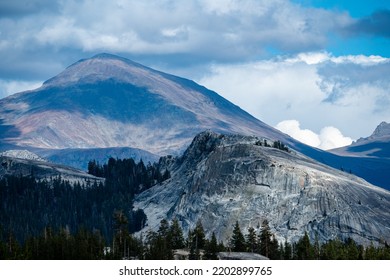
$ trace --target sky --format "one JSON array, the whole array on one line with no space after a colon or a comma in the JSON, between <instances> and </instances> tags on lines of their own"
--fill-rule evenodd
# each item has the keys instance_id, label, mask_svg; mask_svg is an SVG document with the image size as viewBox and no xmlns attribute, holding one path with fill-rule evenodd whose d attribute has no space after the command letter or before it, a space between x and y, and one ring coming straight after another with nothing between
<instances>
[{"instance_id":1,"label":"sky","mask_svg":"<svg viewBox=\"0 0 390 280\"><path fill-rule=\"evenodd\" d=\"M346 145L359 138L369 136L380 122L390 120L390 1L338 0L153 0L148 1L124 0L0 0L0 98L24 90L37 88L46 80L56 75L76 61L103 52L119 55L156 69L191 79L215 91L264 122L310 145L324 149L329 149Z\"/></svg>"}]
</instances>

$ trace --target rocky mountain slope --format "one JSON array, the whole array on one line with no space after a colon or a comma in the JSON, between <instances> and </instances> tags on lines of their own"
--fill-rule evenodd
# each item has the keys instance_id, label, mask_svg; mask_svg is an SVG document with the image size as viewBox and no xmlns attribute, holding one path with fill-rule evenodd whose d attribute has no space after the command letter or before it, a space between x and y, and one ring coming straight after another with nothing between
<instances>
[{"instance_id":1,"label":"rocky mountain slope","mask_svg":"<svg viewBox=\"0 0 390 280\"><path fill-rule=\"evenodd\" d=\"M40 160L32 159L21 158L3 155L0 155L0 178L7 175L20 176L29 176L33 175L37 179L45 179L49 181L54 178L59 178L59 177L72 183L74 182L87 183L101 182L103 179L88 174L82 171L66 166L56 164Z\"/></svg>"},{"instance_id":2,"label":"rocky mountain slope","mask_svg":"<svg viewBox=\"0 0 390 280\"><path fill-rule=\"evenodd\" d=\"M377 127L372 134L368 137L358 139L357 141L348 146L328 151L340 157L340 166L347 172L351 171L352 173L357 174L376 185L389 189L390 189L390 179L389 175L390 165L390 123L383 122L377 126Z\"/></svg>"},{"instance_id":3,"label":"rocky mountain slope","mask_svg":"<svg viewBox=\"0 0 390 280\"><path fill-rule=\"evenodd\" d=\"M254 137L221 135L209 131L198 135L181 158L166 158L161 161L171 170L172 178L159 186L155 186L137 197L135 206L143 209L148 218L148 228L156 230L162 218L172 219L176 217L181 222L185 232L201 219L207 233L215 232L219 239L225 241L229 239L235 222L239 221L241 227L244 231L251 226L258 230L263 220L268 219L273 232L280 241L296 241L307 231L312 239L317 235L320 241L338 238L344 239L351 238L362 244L378 243L384 240L390 243L390 192L374 186L357 177L321 164L295 151L288 152L278 149L258 145L264 140Z\"/></svg>"}]
</instances>

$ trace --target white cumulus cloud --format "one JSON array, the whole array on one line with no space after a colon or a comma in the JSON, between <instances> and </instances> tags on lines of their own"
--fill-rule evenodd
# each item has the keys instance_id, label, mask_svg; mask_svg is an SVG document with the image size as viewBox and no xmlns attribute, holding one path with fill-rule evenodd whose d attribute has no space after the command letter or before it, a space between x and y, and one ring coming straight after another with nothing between
<instances>
[{"instance_id":1,"label":"white cumulus cloud","mask_svg":"<svg viewBox=\"0 0 390 280\"><path fill-rule=\"evenodd\" d=\"M339 129L336 128L332 126L322 128L319 135L320 140L321 144L317 147L326 150L332 149L340 147L349 145L351 144L353 140L349 137L344 136Z\"/></svg>"},{"instance_id":2,"label":"white cumulus cloud","mask_svg":"<svg viewBox=\"0 0 390 280\"><path fill-rule=\"evenodd\" d=\"M328 126L321 129L321 130L318 134L308 129L301 129L299 121L295 120L284 120L286 121L279 122L276 126L277 129L306 144L315 147L325 150L327 150L349 145L354 141L349 137L344 136L339 129L332 126Z\"/></svg>"},{"instance_id":3,"label":"white cumulus cloud","mask_svg":"<svg viewBox=\"0 0 390 280\"><path fill-rule=\"evenodd\" d=\"M279 130L300 141L301 142L314 147L319 147L321 143L319 135L308 129L301 129L299 121L295 120L286 120L277 124L276 127Z\"/></svg>"}]
</instances>

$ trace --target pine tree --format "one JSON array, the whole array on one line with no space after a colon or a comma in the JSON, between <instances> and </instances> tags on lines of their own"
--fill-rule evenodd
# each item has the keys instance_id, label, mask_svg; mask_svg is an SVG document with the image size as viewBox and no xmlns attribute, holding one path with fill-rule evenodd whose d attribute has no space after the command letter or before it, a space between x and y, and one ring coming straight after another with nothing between
<instances>
[{"instance_id":1,"label":"pine tree","mask_svg":"<svg viewBox=\"0 0 390 280\"><path fill-rule=\"evenodd\" d=\"M286 240L284 244L284 250L283 259L286 260L291 260L293 256L292 255L292 247L290 243Z\"/></svg>"},{"instance_id":2,"label":"pine tree","mask_svg":"<svg viewBox=\"0 0 390 280\"><path fill-rule=\"evenodd\" d=\"M205 234L203 226L200 220L197 223L195 228L192 233L192 242L195 246L196 248L200 249L204 249L205 245Z\"/></svg>"},{"instance_id":3,"label":"pine tree","mask_svg":"<svg viewBox=\"0 0 390 280\"><path fill-rule=\"evenodd\" d=\"M256 233L254 228L253 227L249 227L248 229L248 233L246 236L246 241L247 251L253 253L258 251L258 242Z\"/></svg>"},{"instance_id":4,"label":"pine tree","mask_svg":"<svg viewBox=\"0 0 390 280\"><path fill-rule=\"evenodd\" d=\"M321 247L319 242L318 233L317 235L316 233L315 238L313 249L313 259L318 260L320 259L321 251Z\"/></svg>"},{"instance_id":5,"label":"pine tree","mask_svg":"<svg viewBox=\"0 0 390 280\"><path fill-rule=\"evenodd\" d=\"M126 244L125 244L127 236L129 235L128 228L128 220L126 216L122 210L114 212L114 229L115 235L113 241L113 251L114 255L118 257L125 258L126 256Z\"/></svg>"},{"instance_id":6,"label":"pine tree","mask_svg":"<svg viewBox=\"0 0 390 280\"><path fill-rule=\"evenodd\" d=\"M279 244L275 236L273 234L271 240L270 245L269 258L273 260L277 260L281 259L281 253L279 249Z\"/></svg>"},{"instance_id":7,"label":"pine tree","mask_svg":"<svg viewBox=\"0 0 390 280\"><path fill-rule=\"evenodd\" d=\"M309 236L308 235L306 231L304 235L298 242L297 245L297 258L301 260L309 260L314 259L314 249L310 242Z\"/></svg>"},{"instance_id":8,"label":"pine tree","mask_svg":"<svg viewBox=\"0 0 390 280\"><path fill-rule=\"evenodd\" d=\"M155 241L157 242L157 246L161 249L162 259L172 259L173 257L173 251L171 239L169 223L166 219L162 219L160 222L160 226L158 230L158 236L156 240Z\"/></svg>"},{"instance_id":9,"label":"pine tree","mask_svg":"<svg viewBox=\"0 0 390 280\"><path fill-rule=\"evenodd\" d=\"M214 231L210 240L206 242L205 250L204 259L213 260L217 260L218 258L219 247Z\"/></svg>"},{"instance_id":10,"label":"pine tree","mask_svg":"<svg viewBox=\"0 0 390 280\"><path fill-rule=\"evenodd\" d=\"M184 248L184 239L182 230L177 219L175 218L172 222L171 227L170 225L168 236L169 234L169 241L171 244L172 249L179 249Z\"/></svg>"},{"instance_id":11,"label":"pine tree","mask_svg":"<svg viewBox=\"0 0 390 280\"><path fill-rule=\"evenodd\" d=\"M358 260L359 258L359 253L358 246L354 240L350 238L348 238L345 243L347 254L347 259L350 260Z\"/></svg>"},{"instance_id":12,"label":"pine tree","mask_svg":"<svg viewBox=\"0 0 390 280\"><path fill-rule=\"evenodd\" d=\"M199 220L196 225L196 226L193 231L189 231L188 239L187 243L190 250L190 253L189 258L192 259L200 259L200 250L205 248L206 242L204 230L203 226L200 220Z\"/></svg>"},{"instance_id":13,"label":"pine tree","mask_svg":"<svg viewBox=\"0 0 390 280\"><path fill-rule=\"evenodd\" d=\"M245 252L246 250L246 244L244 236L241 231L238 221L237 220L233 230L233 234L231 240L230 239L231 248L233 251L238 252Z\"/></svg>"},{"instance_id":14,"label":"pine tree","mask_svg":"<svg viewBox=\"0 0 390 280\"><path fill-rule=\"evenodd\" d=\"M262 223L259 239L260 243L260 254L264 256L269 258L270 257L271 243L271 236L272 236L267 218Z\"/></svg>"},{"instance_id":15,"label":"pine tree","mask_svg":"<svg viewBox=\"0 0 390 280\"><path fill-rule=\"evenodd\" d=\"M167 220L166 219L162 219L160 222L160 227L159 225L158 233L161 237L166 238L168 236L169 230L169 224Z\"/></svg>"},{"instance_id":16,"label":"pine tree","mask_svg":"<svg viewBox=\"0 0 390 280\"><path fill-rule=\"evenodd\" d=\"M367 260L375 260L379 259L378 257L378 253L376 249L372 243L371 242L370 246L367 247L365 251L364 259Z\"/></svg>"},{"instance_id":17,"label":"pine tree","mask_svg":"<svg viewBox=\"0 0 390 280\"><path fill-rule=\"evenodd\" d=\"M196 245L191 245L190 249L189 260L200 260L201 258L200 249L195 246Z\"/></svg>"},{"instance_id":18,"label":"pine tree","mask_svg":"<svg viewBox=\"0 0 390 280\"><path fill-rule=\"evenodd\" d=\"M145 255L145 258L151 260L168 260L173 259L173 252L171 248L170 248L166 238L161 234L152 231L148 232L146 240L147 244Z\"/></svg>"}]
</instances>

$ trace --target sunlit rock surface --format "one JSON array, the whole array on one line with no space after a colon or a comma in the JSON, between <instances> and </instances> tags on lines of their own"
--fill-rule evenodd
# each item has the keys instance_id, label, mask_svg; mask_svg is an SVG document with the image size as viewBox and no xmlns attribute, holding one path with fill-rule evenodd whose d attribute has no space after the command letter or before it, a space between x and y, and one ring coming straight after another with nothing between
<instances>
[{"instance_id":1,"label":"sunlit rock surface","mask_svg":"<svg viewBox=\"0 0 390 280\"><path fill-rule=\"evenodd\" d=\"M390 241L390 193L383 189L376 187L353 175L323 165L293 150L289 152L270 147L258 146L264 140L253 137L237 136L227 136L206 131L197 136L181 158L166 158L162 161L171 171L173 177L161 185L156 186L138 196L135 206L143 209L148 217L148 226L144 231L150 229L157 230L160 220L178 218L186 232L195 226L196 221L201 220L208 234L215 232L218 239L226 242L231 236L234 224L237 220L245 233L249 226L259 230L263 220L268 219L272 231L279 240L297 241L307 231L313 241L316 235L320 241L338 238L342 239L351 238L361 244L366 244Z\"/></svg>"}]
</instances>

